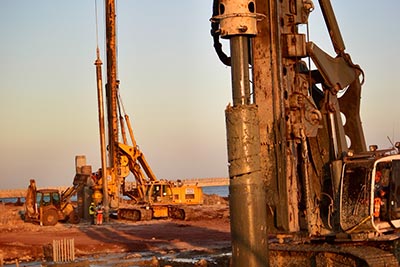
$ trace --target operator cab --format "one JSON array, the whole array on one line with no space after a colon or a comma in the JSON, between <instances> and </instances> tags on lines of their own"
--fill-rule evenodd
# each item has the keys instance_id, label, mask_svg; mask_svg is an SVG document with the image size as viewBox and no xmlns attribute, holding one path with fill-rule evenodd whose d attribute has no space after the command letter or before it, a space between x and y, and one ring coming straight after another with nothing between
<instances>
[{"instance_id":1,"label":"operator cab","mask_svg":"<svg viewBox=\"0 0 400 267\"><path fill-rule=\"evenodd\" d=\"M58 208L60 207L60 195L58 191L56 190L48 189L44 189L42 190L38 190L36 194L36 201L38 208L52 205Z\"/></svg>"},{"instance_id":2,"label":"operator cab","mask_svg":"<svg viewBox=\"0 0 400 267\"><path fill-rule=\"evenodd\" d=\"M400 154L376 157L376 154L370 154L374 156L368 156L345 160L343 168L341 183L340 206L340 224L343 230L348 233L384 232L392 230L400 227Z\"/></svg>"},{"instance_id":3,"label":"operator cab","mask_svg":"<svg viewBox=\"0 0 400 267\"><path fill-rule=\"evenodd\" d=\"M151 203L168 203L172 202L172 196L173 198L171 186L169 183L165 182L157 181L158 182L154 182L149 186L148 187L146 193L147 198L149 199Z\"/></svg>"}]
</instances>

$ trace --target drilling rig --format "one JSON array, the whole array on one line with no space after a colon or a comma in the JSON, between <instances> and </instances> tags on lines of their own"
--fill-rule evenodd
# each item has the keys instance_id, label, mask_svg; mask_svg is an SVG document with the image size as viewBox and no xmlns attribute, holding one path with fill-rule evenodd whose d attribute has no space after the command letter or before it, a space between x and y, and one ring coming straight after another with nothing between
<instances>
[{"instance_id":1,"label":"drilling rig","mask_svg":"<svg viewBox=\"0 0 400 267\"><path fill-rule=\"evenodd\" d=\"M367 148L360 117L360 100L364 74L362 68L353 62L345 47L330 0L318 0L336 55L332 56L321 49L299 30L301 25L307 25L309 16L314 9L314 3L310 0L214 0L211 22L211 33L217 55L223 63L231 67L233 103L226 108L226 122L230 185L230 200L232 251L232 266L353 266L398 266L400 257L399 239L400 215L400 144L396 143L391 149L379 150L374 146ZM220 37L230 41L230 57L223 50ZM307 63L312 60L315 67Z\"/></svg>"},{"instance_id":2,"label":"drilling rig","mask_svg":"<svg viewBox=\"0 0 400 267\"><path fill-rule=\"evenodd\" d=\"M116 17L115 0L105 0L105 6L107 81L105 88L106 93L105 102L107 119L105 120L102 74L102 63L98 47L96 52L97 56L95 63L98 100L98 107L101 157L102 167L90 177L88 184L93 192L91 197L97 206L100 202L105 208L105 220L112 213L117 215L119 219L126 219L135 221L142 220L149 220L155 218L167 218L186 219L189 206L202 204L202 189L196 185L185 185L179 181L159 180L154 173L136 142L129 117L126 113L120 97L119 90L120 82L117 77L116 28ZM133 188L126 189L126 179L131 173L135 180ZM85 158L79 163L77 159L77 177L81 174L80 169L87 164ZM106 146L106 127L108 135L108 143ZM127 130L129 135L128 139Z\"/></svg>"}]
</instances>

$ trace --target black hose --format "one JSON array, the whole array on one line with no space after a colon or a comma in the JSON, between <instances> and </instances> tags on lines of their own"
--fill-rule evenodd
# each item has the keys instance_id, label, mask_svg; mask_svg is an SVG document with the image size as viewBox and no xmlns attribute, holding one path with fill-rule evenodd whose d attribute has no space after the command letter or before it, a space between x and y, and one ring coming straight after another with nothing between
<instances>
[{"instance_id":1,"label":"black hose","mask_svg":"<svg viewBox=\"0 0 400 267\"><path fill-rule=\"evenodd\" d=\"M222 63L228 66L231 66L231 57L228 57L224 52L222 48L222 44L219 41L219 35L220 37L219 28L219 22L212 20L211 21L211 29L210 33L213 38L213 45L216 52L218 56ZM213 8L212 17L219 15L219 0L213 0Z\"/></svg>"}]
</instances>

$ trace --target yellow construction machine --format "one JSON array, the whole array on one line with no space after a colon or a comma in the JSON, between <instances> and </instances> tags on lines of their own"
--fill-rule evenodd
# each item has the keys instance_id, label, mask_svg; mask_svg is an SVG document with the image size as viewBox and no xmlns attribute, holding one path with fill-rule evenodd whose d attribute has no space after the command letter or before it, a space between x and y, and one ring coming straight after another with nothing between
<instances>
[{"instance_id":1,"label":"yellow construction machine","mask_svg":"<svg viewBox=\"0 0 400 267\"><path fill-rule=\"evenodd\" d=\"M31 179L27 192L25 203L25 207L24 220L27 222L36 222L44 226L54 226L59 220L76 224L80 222L80 217L78 216L77 207L71 203L70 198L72 196L70 188L60 193L58 189L37 189L36 186L35 180Z\"/></svg>"},{"instance_id":2,"label":"yellow construction machine","mask_svg":"<svg viewBox=\"0 0 400 267\"><path fill-rule=\"evenodd\" d=\"M185 208L191 205L197 205L202 204L203 200L202 188L195 185L185 185L179 181L158 180L147 161L143 153L139 148L134 137L133 132L128 115L125 114L121 119L121 129L125 129L125 124L129 131L132 145L127 144L127 139L125 135L125 130L122 130L124 143L118 143L117 155L119 166L119 179L113 168L107 168L107 190L109 199L115 200L115 196L120 196L117 204L115 201L109 201L111 209L116 211L119 219L126 219L135 221L142 220L149 220L153 218L168 218L185 219L186 215ZM102 176L102 168L94 175L92 175L93 200L97 203L104 201L104 186ZM128 187L126 181L131 173L136 181ZM123 199L128 196L129 200Z\"/></svg>"},{"instance_id":3,"label":"yellow construction machine","mask_svg":"<svg viewBox=\"0 0 400 267\"><path fill-rule=\"evenodd\" d=\"M103 202L107 219L108 210L117 212L119 218L135 220L145 220L153 218L169 217L183 219L185 218L185 208L191 205L202 204L202 189L197 186L190 186L175 182L157 179L136 142L128 115L126 113L119 94L119 81L117 77L117 71L115 9L115 2L107 0L105 5L107 70L106 96L107 124L104 118L101 62L99 50L97 47L97 58L95 62L97 81L99 124L102 168L91 177L90 185L93 190L92 198L97 203ZM131 173L134 177L135 183L134 188L126 189L125 181ZM106 147L105 128L108 132L108 143ZM128 130L131 144L128 144L126 129ZM130 200L126 202L127 196Z\"/></svg>"}]
</instances>

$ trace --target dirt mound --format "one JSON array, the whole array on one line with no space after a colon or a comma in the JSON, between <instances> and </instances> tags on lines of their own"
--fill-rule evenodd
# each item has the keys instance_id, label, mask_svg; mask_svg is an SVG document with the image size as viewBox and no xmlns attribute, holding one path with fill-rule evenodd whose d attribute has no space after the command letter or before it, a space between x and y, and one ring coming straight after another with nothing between
<instances>
[{"instance_id":1,"label":"dirt mound","mask_svg":"<svg viewBox=\"0 0 400 267\"><path fill-rule=\"evenodd\" d=\"M229 224L229 212L228 199L214 194L209 195L204 193L203 198L204 201L202 206L190 206L185 208L185 221L199 221L220 220L224 221Z\"/></svg>"},{"instance_id":2,"label":"dirt mound","mask_svg":"<svg viewBox=\"0 0 400 267\"><path fill-rule=\"evenodd\" d=\"M22 211L24 210L23 206L12 204L14 203L0 203L0 227L8 226L12 226L14 227L20 225L24 223L21 218Z\"/></svg>"},{"instance_id":3,"label":"dirt mound","mask_svg":"<svg viewBox=\"0 0 400 267\"><path fill-rule=\"evenodd\" d=\"M206 205L228 205L228 198L226 197L222 197L218 195L214 194L204 194L203 197L203 204Z\"/></svg>"}]
</instances>

